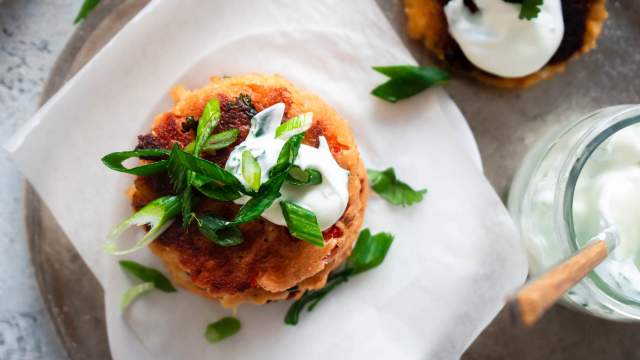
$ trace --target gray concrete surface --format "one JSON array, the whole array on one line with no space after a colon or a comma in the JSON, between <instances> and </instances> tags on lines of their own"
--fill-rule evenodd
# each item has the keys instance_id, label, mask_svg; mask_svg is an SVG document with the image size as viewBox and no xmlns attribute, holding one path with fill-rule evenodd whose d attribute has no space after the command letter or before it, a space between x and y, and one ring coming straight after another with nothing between
<instances>
[{"instance_id":1,"label":"gray concrete surface","mask_svg":"<svg viewBox=\"0 0 640 360\"><path fill-rule=\"evenodd\" d=\"M57 56L74 30L72 22L81 0L5 0L0 2L0 105L0 143L4 143L37 109L43 86ZM0 150L0 360L65 359L64 355L45 310L35 281L25 238L23 215L23 179L4 150Z\"/></svg>"}]
</instances>

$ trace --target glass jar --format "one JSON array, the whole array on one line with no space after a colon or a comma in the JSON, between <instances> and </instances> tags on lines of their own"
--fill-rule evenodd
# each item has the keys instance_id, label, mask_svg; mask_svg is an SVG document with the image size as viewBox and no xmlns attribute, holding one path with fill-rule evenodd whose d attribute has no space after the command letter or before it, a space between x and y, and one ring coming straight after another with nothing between
<instances>
[{"instance_id":1,"label":"glass jar","mask_svg":"<svg viewBox=\"0 0 640 360\"><path fill-rule=\"evenodd\" d=\"M585 164L593 152L606 140L621 129L640 123L640 105L622 105L601 109L581 119L561 126L540 140L527 154L519 170L514 178L509 196L508 207L519 229L528 253L530 275L535 276L547 270L575 253L579 248L573 221L573 203L576 184ZM570 307L604 318L616 320L640 320L640 297L629 296L629 291L618 291L620 284L613 285L602 279L597 268L575 286L563 297L562 302Z\"/></svg>"}]
</instances>

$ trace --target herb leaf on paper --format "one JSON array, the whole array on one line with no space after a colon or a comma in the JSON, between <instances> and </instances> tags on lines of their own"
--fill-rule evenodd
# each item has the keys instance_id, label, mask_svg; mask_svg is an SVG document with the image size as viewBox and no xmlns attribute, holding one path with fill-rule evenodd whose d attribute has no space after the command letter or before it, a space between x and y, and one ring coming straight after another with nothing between
<instances>
[{"instance_id":1,"label":"herb leaf on paper","mask_svg":"<svg viewBox=\"0 0 640 360\"><path fill-rule=\"evenodd\" d=\"M426 189L415 190L407 184L397 179L395 172L393 168L387 168L386 170L380 171L368 169L368 175L371 188L383 198L394 205L403 206L408 206L422 201L427 191Z\"/></svg>"},{"instance_id":2,"label":"herb leaf on paper","mask_svg":"<svg viewBox=\"0 0 640 360\"><path fill-rule=\"evenodd\" d=\"M348 281L351 277L372 269L380 265L383 261L394 239L393 235L387 232L383 232L372 235L370 229L363 229L360 234L352 252L342 268L330 274L327 283L324 288L316 290L310 290L305 292L300 299L296 300L289 309L285 317L284 322L288 325L296 325L299 321L300 314L306 307L308 311L312 311L323 298L341 284Z\"/></svg>"}]
</instances>

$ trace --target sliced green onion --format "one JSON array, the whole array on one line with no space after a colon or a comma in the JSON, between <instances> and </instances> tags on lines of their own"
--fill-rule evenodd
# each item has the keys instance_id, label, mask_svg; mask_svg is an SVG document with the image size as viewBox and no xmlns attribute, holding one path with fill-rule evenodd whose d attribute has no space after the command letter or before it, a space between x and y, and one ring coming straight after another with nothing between
<instances>
[{"instance_id":1,"label":"sliced green onion","mask_svg":"<svg viewBox=\"0 0 640 360\"><path fill-rule=\"evenodd\" d=\"M318 224L317 219L314 213L296 204L286 201L282 201L280 204L288 229L292 236L316 246L323 247L324 245L324 239Z\"/></svg>"},{"instance_id":2,"label":"sliced green onion","mask_svg":"<svg viewBox=\"0 0 640 360\"><path fill-rule=\"evenodd\" d=\"M132 168L126 168L122 163L126 160L133 157L165 157L169 155L169 151L162 149L145 149L140 150L117 152L111 153L105 156L100 160L109 168L116 171L141 176L149 176L167 170L168 160L162 160L148 164L143 165Z\"/></svg>"},{"instance_id":3,"label":"sliced green onion","mask_svg":"<svg viewBox=\"0 0 640 360\"><path fill-rule=\"evenodd\" d=\"M141 280L145 282L150 282L159 290L166 292L177 292L177 290L167 278L160 271L140 264L134 261L128 260L120 260L119 264L123 270Z\"/></svg>"},{"instance_id":4,"label":"sliced green onion","mask_svg":"<svg viewBox=\"0 0 640 360\"><path fill-rule=\"evenodd\" d=\"M202 150L204 152L212 153L216 151L227 147L235 142L240 134L239 129L230 129L213 135L211 135L205 144Z\"/></svg>"},{"instance_id":5,"label":"sliced green onion","mask_svg":"<svg viewBox=\"0 0 640 360\"><path fill-rule=\"evenodd\" d=\"M307 113L301 114L292 118L278 126L276 130L276 138L287 139L295 135L302 133L306 131L311 127L313 120L313 113L309 112Z\"/></svg>"},{"instance_id":6,"label":"sliced green onion","mask_svg":"<svg viewBox=\"0 0 640 360\"><path fill-rule=\"evenodd\" d=\"M258 162L253 156L249 150L245 150L242 154L242 175L245 182L252 190L257 191L259 190L261 183L261 168Z\"/></svg>"},{"instance_id":7,"label":"sliced green onion","mask_svg":"<svg viewBox=\"0 0 640 360\"><path fill-rule=\"evenodd\" d=\"M221 246L226 247L235 246L244 242L244 238L241 232L236 226L228 225L228 222L222 219L209 215L202 215L195 218L201 233L210 240Z\"/></svg>"},{"instance_id":8,"label":"sliced green onion","mask_svg":"<svg viewBox=\"0 0 640 360\"><path fill-rule=\"evenodd\" d=\"M146 283L141 283L137 285L133 286L126 291L121 298L120 305L121 310L125 310L132 302L141 296L149 292L155 288L154 284L151 282L144 282Z\"/></svg>"},{"instance_id":9,"label":"sliced green onion","mask_svg":"<svg viewBox=\"0 0 640 360\"><path fill-rule=\"evenodd\" d=\"M221 115L220 104L217 98L213 98L208 101L198 122L198 124L193 154L199 156L212 131L219 122Z\"/></svg>"},{"instance_id":10,"label":"sliced green onion","mask_svg":"<svg viewBox=\"0 0 640 360\"><path fill-rule=\"evenodd\" d=\"M239 129L230 129L216 134L211 135L203 147L202 150L203 153L208 153L212 154L216 151L224 148L234 143L237 139L240 133ZM183 148L183 152L184 151L188 153L193 153L195 145L195 141L193 141Z\"/></svg>"},{"instance_id":11,"label":"sliced green onion","mask_svg":"<svg viewBox=\"0 0 640 360\"><path fill-rule=\"evenodd\" d=\"M179 212L181 207L181 199L177 196L166 196L154 200L117 226L108 237L108 240L103 249L111 255L122 255L131 253L141 249L150 243L165 231L172 223ZM133 247L123 250L119 249L115 241L126 229L133 225L141 226L149 224L151 227L144 237L137 242Z\"/></svg>"},{"instance_id":12,"label":"sliced green onion","mask_svg":"<svg viewBox=\"0 0 640 360\"><path fill-rule=\"evenodd\" d=\"M322 183L322 174L317 170L309 168L304 170L295 164L289 171L287 178L287 182L293 185L301 186L304 185L317 185Z\"/></svg>"},{"instance_id":13,"label":"sliced green onion","mask_svg":"<svg viewBox=\"0 0 640 360\"><path fill-rule=\"evenodd\" d=\"M208 325L205 331L204 335L207 340L211 343L216 343L236 334L240 330L241 326L240 322L237 318L231 317L225 317L217 321Z\"/></svg>"},{"instance_id":14,"label":"sliced green onion","mask_svg":"<svg viewBox=\"0 0 640 360\"><path fill-rule=\"evenodd\" d=\"M194 172L210 179L214 182L220 185L226 185L236 189L242 189L243 187L237 178L231 173L212 162L195 156L180 150L178 146L175 144L170 156L170 162L176 163L176 168L180 167ZM170 165L170 177L172 172L172 168Z\"/></svg>"}]
</instances>

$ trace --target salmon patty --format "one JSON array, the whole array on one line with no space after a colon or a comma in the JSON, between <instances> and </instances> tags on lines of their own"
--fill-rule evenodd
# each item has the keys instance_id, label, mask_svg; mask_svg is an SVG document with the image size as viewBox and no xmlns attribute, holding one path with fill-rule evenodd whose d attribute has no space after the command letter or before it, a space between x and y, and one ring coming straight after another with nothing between
<instances>
[{"instance_id":1,"label":"salmon patty","mask_svg":"<svg viewBox=\"0 0 640 360\"><path fill-rule=\"evenodd\" d=\"M285 105L285 120L306 112L313 112L313 122L302 143L315 147L319 147L319 137L324 136L337 163L349 172L348 187L349 195L347 207L337 223L322 233L326 244L321 248L292 237L286 227L276 225L262 218L238 226L246 241L237 246L227 247L220 246L203 236L194 223L184 229L177 220L161 235L150 244L150 249L165 262L173 282L195 293L218 301L227 308L246 302L262 304L270 301L299 298L306 290L323 288L330 272L337 267L349 256L362 224L368 196L367 174L351 132L346 122L329 106L317 96L295 86L280 76L254 74L230 77L213 77L206 86L192 91L178 85L171 93L175 106L169 111L155 117L150 133L138 136L138 149L162 148L169 149L175 144L184 147L194 139L195 133L192 117L200 117L207 102L214 97L220 101L221 117L214 133L237 128L241 133L234 144L213 154L202 154L204 158L224 167L231 150L247 137L253 115L279 102ZM132 207L137 210L158 197L170 194L173 190L166 174L136 178L130 192ZM230 219L238 212L239 204L206 199L197 204L197 212L210 214Z\"/></svg>"},{"instance_id":2,"label":"salmon patty","mask_svg":"<svg viewBox=\"0 0 640 360\"><path fill-rule=\"evenodd\" d=\"M515 88L526 87L564 71L567 62L578 57L594 48L607 16L605 5L605 0L561 0L565 31L559 47L547 64L543 68L532 74L517 78L506 78L491 74L476 67L468 60L455 40L450 34L444 8L448 0L404 0L408 34L412 39L422 40L426 48L432 52L437 58L455 71L468 74L474 78L491 85L507 88ZM466 3L472 5L472 2Z\"/></svg>"}]
</instances>

